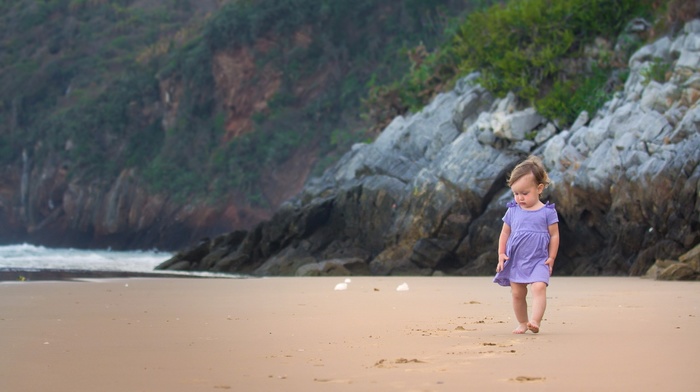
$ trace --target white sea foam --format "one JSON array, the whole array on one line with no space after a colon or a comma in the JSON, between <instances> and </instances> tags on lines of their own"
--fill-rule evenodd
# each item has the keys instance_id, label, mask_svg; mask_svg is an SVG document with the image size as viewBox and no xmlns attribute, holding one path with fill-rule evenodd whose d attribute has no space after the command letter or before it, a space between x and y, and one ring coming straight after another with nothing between
<instances>
[{"instance_id":1,"label":"white sea foam","mask_svg":"<svg viewBox=\"0 0 700 392\"><path fill-rule=\"evenodd\" d=\"M116 271L139 272L152 272L155 267L172 256L169 252L157 251L122 251L100 250L84 250L65 248L48 248L26 244L0 246L0 268L33 269L54 269L77 270Z\"/></svg>"}]
</instances>

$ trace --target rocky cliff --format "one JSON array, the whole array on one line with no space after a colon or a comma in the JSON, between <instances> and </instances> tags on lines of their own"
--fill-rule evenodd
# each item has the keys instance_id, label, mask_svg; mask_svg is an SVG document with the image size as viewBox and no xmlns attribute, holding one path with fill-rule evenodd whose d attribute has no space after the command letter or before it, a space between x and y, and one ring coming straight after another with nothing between
<instances>
[{"instance_id":1,"label":"rocky cliff","mask_svg":"<svg viewBox=\"0 0 700 392\"><path fill-rule=\"evenodd\" d=\"M71 154L80 149L72 136L63 134L65 149L45 153L46 140L38 140L33 147L23 149L21 165L7 165L0 173L0 243L29 242L56 247L135 249L155 248L173 250L201 238L220 234L236 228L248 228L271 216L269 209L253 206L233 190L227 198L219 203L208 203L202 198L184 198L164 192L154 192L137 168L129 167L119 169L115 177L94 175ZM132 137L139 146L129 146L128 139L108 129L99 128L105 134L98 134L91 139L90 144L106 146L98 160L104 162L114 159L113 166L118 167L121 153L130 148L148 149L153 137L147 133L162 133L164 129L170 129L181 113L179 109L184 89L182 80L165 78L152 89L142 88L154 96L131 102L125 116L139 131ZM272 200L278 200L301 188L302 181L293 176L307 176L312 162L304 160L281 190L274 182L266 194ZM219 85L220 89L237 89L236 81L223 81ZM221 67L212 67L212 75L220 79L227 70ZM240 96L251 97L250 91L243 91ZM173 172L163 171L162 176L171 176ZM158 124L163 129L154 128L148 124ZM39 160L35 155L47 154Z\"/></svg>"},{"instance_id":2,"label":"rocky cliff","mask_svg":"<svg viewBox=\"0 0 700 392\"><path fill-rule=\"evenodd\" d=\"M327 167L356 141L368 138L369 121L360 117L362 102L371 86L390 82L410 68L408 57L395 55L413 47L432 48L444 39L443 31L450 19L469 12L475 6L458 1L405 2L366 0L353 2L188 0L71 1L40 2L26 0L0 3L0 47L0 89L0 243L30 242L47 246L178 249L188 243L236 229L249 229L269 217L278 206L300 191L312 171Z\"/></svg>"},{"instance_id":3,"label":"rocky cliff","mask_svg":"<svg viewBox=\"0 0 700 392\"><path fill-rule=\"evenodd\" d=\"M49 246L175 249L204 236L218 234L236 227L249 227L270 215L267 209L253 208L236 194L216 205L199 200L173 197L172 193L154 191L144 179L144 161L155 157L165 130L171 130L183 111L180 104L186 91L182 78L164 78L159 82L154 75L158 63L170 52L176 52L200 32L207 22L227 1L212 0L148 1L97 2L56 2L17 1L0 5L0 45L3 49L0 59L0 219L0 243L30 242ZM212 67L211 73L219 77L220 69ZM220 83L219 88L231 87L231 83Z\"/></svg>"},{"instance_id":4,"label":"rocky cliff","mask_svg":"<svg viewBox=\"0 0 700 392\"><path fill-rule=\"evenodd\" d=\"M476 75L465 76L451 92L440 95L419 113L395 118L372 144L358 144L322 176L309 181L301 193L282 207L273 217L249 231L237 231L205 241L176 255L158 268L163 269L220 271L261 275L397 274L436 274L477 275L494 273L496 246L506 202L512 197L506 185L507 174L519 160L532 153L542 156L554 182L543 197L555 203L560 217L561 246L554 274L563 275L641 275L658 259L675 259L700 241L699 219L700 169L700 19L688 23L676 37L665 37L638 50L629 60L629 76L623 89L596 114L582 113L570 129L561 129L538 115L534 109L519 104L512 96L496 98L474 82Z\"/></svg>"},{"instance_id":5,"label":"rocky cliff","mask_svg":"<svg viewBox=\"0 0 700 392\"><path fill-rule=\"evenodd\" d=\"M203 203L189 203L159 195L150 194L132 170L124 170L114 183L94 182L86 184L67 177L60 164L56 166L48 165L26 172L25 176L8 167L0 178L7 182L0 183L0 238L7 243L27 241L54 247L71 247L127 249L176 249L200 238L225 232L233 227L245 227L269 216L263 211L237 208L235 202L226 207L209 206Z\"/></svg>"}]
</instances>

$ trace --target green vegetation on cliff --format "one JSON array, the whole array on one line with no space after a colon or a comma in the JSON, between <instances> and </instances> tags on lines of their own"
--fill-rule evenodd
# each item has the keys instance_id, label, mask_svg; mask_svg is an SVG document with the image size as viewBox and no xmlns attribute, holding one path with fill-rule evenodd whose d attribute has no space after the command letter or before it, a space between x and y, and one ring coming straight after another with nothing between
<instances>
[{"instance_id":1,"label":"green vegetation on cliff","mask_svg":"<svg viewBox=\"0 0 700 392\"><path fill-rule=\"evenodd\" d=\"M425 55L425 61L415 65L400 81L374 88L368 101L372 108L368 109L378 123L385 123L388 117L410 110L417 110L445 86L449 86L458 78L470 72L479 71L481 84L499 97L511 92L528 104L532 104L544 115L565 125L571 124L582 110L594 112L623 85L629 55L644 42L637 37L621 35L626 25L636 17L663 24L690 17L698 11L681 0L511 0L472 12L455 28L451 38L436 50ZM611 46L596 46L596 40L600 38ZM377 106L381 108L399 108L395 110L376 110Z\"/></svg>"},{"instance_id":2,"label":"green vegetation on cliff","mask_svg":"<svg viewBox=\"0 0 700 392\"><path fill-rule=\"evenodd\" d=\"M88 182L100 180L107 184L125 167L146 164L162 139L157 116L144 112L159 100L157 79L153 78L159 57L183 45L201 28L209 12L218 9L217 1L155 0L136 2L132 0L21 0L17 1L0 1L0 94L0 143L2 150L0 164L17 164L23 149L28 152L38 167L48 160L66 167L71 174Z\"/></svg>"},{"instance_id":3,"label":"green vegetation on cliff","mask_svg":"<svg viewBox=\"0 0 700 392\"><path fill-rule=\"evenodd\" d=\"M668 1L649 0L517 0L505 1L410 0L399 2L384 0L335 1L331 0L24 0L0 2L0 164L20 166L22 150L27 151L36 168L60 166L77 182L109 186L123 170L133 168L149 190L184 199L217 200L233 194L256 206L269 206L270 198L264 187L296 160L317 160L313 167L320 171L356 142L366 140L393 116L417 109L463 74L479 69L482 83L499 96L513 90L521 99L534 103L543 114L567 124L582 110L595 110L621 82L610 83L611 75L625 67L607 48L591 63L583 50L599 36L613 41L633 16L649 16Z\"/></svg>"},{"instance_id":4,"label":"green vegetation on cliff","mask_svg":"<svg viewBox=\"0 0 700 392\"><path fill-rule=\"evenodd\" d=\"M396 55L421 43L430 47L441 40L448 17L467 10L460 0L413 0L401 2L366 0L350 2L303 0L208 1L180 0L62 0L40 1L22 0L16 3L0 2L0 40L8 50L0 54L0 115L5 120L0 127L2 164L19 164L21 150L27 150L36 167L61 164L76 181L109 185L122 170L133 167L152 191L179 197L216 200L233 193L263 207L268 203L262 184L271 173L285 170L284 164L299 150L324 158L316 167L330 163L355 141L367 139L365 122L359 117L360 105L371 83L387 83L408 70L408 57ZM251 56L255 72L237 86L227 86L216 80L216 57L228 56L235 61L242 47ZM244 95L263 88L266 79L273 79L275 88L254 109L242 114L244 124L239 133L231 124L239 108L226 101L224 89L239 88ZM229 78L234 71L224 69L219 72ZM172 92L173 102L166 102L165 94Z\"/></svg>"},{"instance_id":5,"label":"green vegetation on cliff","mask_svg":"<svg viewBox=\"0 0 700 392\"><path fill-rule=\"evenodd\" d=\"M409 64L407 57L395 55L422 42L431 46L443 38L442 32L448 20L446 15L464 7L455 1L433 1L417 0L398 2L367 0L348 2L305 0L260 0L234 2L221 10L205 27L202 37L185 51L174 55L173 62L161 72L160 78L181 77L190 91L183 113L196 113L199 118L221 118L223 109L211 100L214 81L210 71L213 54L249 48L260 74L238 86L239 90L264 88L264 79L277 74L279 86L263 108L252 113L252 129L220 146L212 146L206 161L187 163L190 172L204 173L205 178L216 179L208 185L208 191L215 197L234 190L242 192L254 203L266 203L261 188L261 176L270 171L280 170L299 148L324 158L316 167L322 168L347 150L352 143L369 137L362 131L368 126L358 115L362 98L366 96L370 84L378 81L387 82L406 72ZM187 123L174 128L165 138L186 138L194 124ZM157 183L165 189L174 192L180 188L179 180ZM154 180L159 177L160 168L151 166L148 171ZM188 155L189 151L167 148L163 152L171 153ZM162 161L183 160L175 156ZM224 132L220 126L214 132Z\"/></svg>"}]
</instances>

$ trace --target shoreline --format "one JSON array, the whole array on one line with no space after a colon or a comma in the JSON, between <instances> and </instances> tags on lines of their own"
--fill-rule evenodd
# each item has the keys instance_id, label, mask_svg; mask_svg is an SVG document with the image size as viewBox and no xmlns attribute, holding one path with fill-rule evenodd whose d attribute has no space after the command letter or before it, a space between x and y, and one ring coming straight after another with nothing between
<instances>
[{"instance_id":1,"label":"shoreline","mask_svg":"<svg viewBox=\"0 0 700 392\"><path fill-rule=\"evenodd\" d=\"M190 273L180 273L169 271L157 272L159 271L136 271L102 270L64 269L38 268L0 268L0 283L5 282L26 282L49 281L69 281L85 279L146 278L218 278L227 279L244 278L243 276L218 274Z\"/></svg>"},{"instance_id":2,"label":"shoreline","mask_svg":"<svg viewBox=\"0 0 700 392\"><path fill-rule=\"evenodd\" d=\"M85 282L65 281L36 284L0 284L0 390L15 391L53 390L147 391L276 390L301 391L359 391L570 390L645 390L692 391L699 385L694 363L700 348L700 287L697 282L668 282L626 277L556 277L548 289L548 307L539 334L512 335L514 324L509 290L492 283L490 277L352 277L346 291L333 290L345 277L300 277L245 279L155 279L149 278L101 279ZM395 290L405 282L409 288L406 292Z\"/></svg>"}]
</instances>

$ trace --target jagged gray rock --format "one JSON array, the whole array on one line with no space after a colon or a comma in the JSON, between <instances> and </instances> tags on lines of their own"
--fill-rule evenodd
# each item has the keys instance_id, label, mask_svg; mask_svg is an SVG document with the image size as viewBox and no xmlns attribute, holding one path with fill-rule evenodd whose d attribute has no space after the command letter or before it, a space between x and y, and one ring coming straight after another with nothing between
<instances>
[{"instance_id":1,"label":"jagged gray rock","mask_svg":"<svg viewBox=\"0 0 700 392\"><path fill-rule=\"evenodd\" d=\"M559 131L529 107L519 107L512 95L498 100L474 82L477 73L460 80L453 91L439 95L419 113L398 117L370 144L358 144L323 175L309 181L299 196L284 204L274 217L247 233L218 237L209 243L207 256L195 259L196 251L184 251L158 268L180 268L266 275L367 274L439 274L484 275L494 273L497 241L506 202L512 197L506 185L507 174L517 162L532 152L542 156L553 181L545 196L555 203L560 216L561 246L554 273L569 275L642 275L659 259L674 259L699 242L700 127L700 19L688 23L678 37L665 37L638 50L629 60L630 74L624 88L596 114L582 113L570 129ZM658 61L667 62L670 78L659 81L647 80L648 69ZM689 271L684 267L678 267L680 276Z\"/></svg>"}]
</instances>

